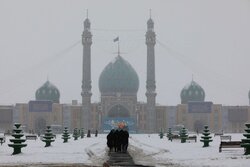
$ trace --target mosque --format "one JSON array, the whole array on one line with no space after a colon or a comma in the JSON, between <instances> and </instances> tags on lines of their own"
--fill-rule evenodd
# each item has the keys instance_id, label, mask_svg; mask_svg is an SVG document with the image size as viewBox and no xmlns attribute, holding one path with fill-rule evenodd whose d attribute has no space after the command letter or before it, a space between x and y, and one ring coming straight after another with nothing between
<instances>
[{"instance_id":1,"label":"mosque","mask_svg":"<svg viewBox=\"0 0 250 167\"><path fill-rule=\"evenodd\" d=\"M42 133L46 125L51 125L54 131L61 132L63 127L69 127L70 131L76 128L83 128L86 130L97 130L103 132L107 132L122 122L133 133L149 133L158 132L162 130L166 132L168 128L174 127L178 125L183 125L190 131L202 131L204 125L208 125L212 132L244 132L244 123L250 120L250 106L224 106L221 104L215 104L210 101L205 101L205 92L201 86L193 80L185 86L183 88L180 93L180 104L173 106L156 105L155 63L155 54L156 34L154 31L154 23L151 17L147 22L147 28L145 41L147 49L147 67L146 90L145 94L148 101L140 103L137 99L137 94L139 87L139 78L134 68L122 57L118 51L116 58L108 64L106 66L101 73L99 79L99 89L101 94L101 98L100 102L94 103L91 102L91 53L92 37L90 20L87 18L84 22L84 29L82 34L83 54L82 83L82 103L73 100L71 104L60 104L60 90L48 80L35 92L36 99L32 100L27 103L19 103L9 106L0 106L0 130L4 131L11 130L14 122L19 122L23 125L23 129L28 132Z\"/></svg>"}]
</instances>

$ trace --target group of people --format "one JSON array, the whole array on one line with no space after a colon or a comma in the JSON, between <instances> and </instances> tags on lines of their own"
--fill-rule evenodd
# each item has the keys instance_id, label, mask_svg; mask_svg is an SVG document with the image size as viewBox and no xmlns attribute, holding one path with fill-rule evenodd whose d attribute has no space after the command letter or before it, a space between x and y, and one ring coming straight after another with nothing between
<instances>
[{"instance_id":1,"label":"group of people","mask_svg":"<svg viewBox=\"0 0 250 167\"><path fill-rule=\"evenodd\" d=\"M119 129L112 129L108 135L107 136L107 146L109 147L110 151L119 152L127 152L127 150L129 139L129 134L127 130L118 128Z\"/></svg>"}]
</instances>

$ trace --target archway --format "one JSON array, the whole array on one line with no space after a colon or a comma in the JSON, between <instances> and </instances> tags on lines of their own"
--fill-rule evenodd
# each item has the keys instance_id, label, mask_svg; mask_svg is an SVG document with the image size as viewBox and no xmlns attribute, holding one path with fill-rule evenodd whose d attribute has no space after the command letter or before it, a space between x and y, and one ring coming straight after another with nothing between
<instances>
[{"instance_id":1,"label":"archway","mask_svg":"<svg viewBox=\"0 0 250 167\"><path fill-rule=\"evenodd\" d=\"M108 117L130 117L130 114L128 110L123 106L119 104L117 105L112 107L108 113Z\"/></svg>"},{"instance_id":2,"label":"archway","mask_svg":"<svg viewBox=\"0 0 250 167\"><path fill-rule=\"evenodd\" d=\"M202 131L204 127L204 123L200 120L196 120L194 124L194 130L198 133Z\"/></svg>"},{"instance_id":3,"label":"archway","mask_svg":"<svg viewBox=\"0 0 250 167\"><path fill-rule=\"evenodd\" d=\"M39 119L36 119L35 124L35 132L39 134L43 133L46 127L46 123L45 119L41 118L37 118Z\"/></svg>"}]
</instances>

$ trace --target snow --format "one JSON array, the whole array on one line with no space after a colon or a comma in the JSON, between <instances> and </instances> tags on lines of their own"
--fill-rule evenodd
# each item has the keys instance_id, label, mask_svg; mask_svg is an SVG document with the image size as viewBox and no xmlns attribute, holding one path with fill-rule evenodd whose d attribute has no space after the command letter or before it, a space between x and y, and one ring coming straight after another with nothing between
<instances>
[{"instance_id":1,"label":"snow","mask_svg":"<svg viewBox=\"0 0 250 167\"><path fill-rule=\"evenodd\" d=\"M191 141L186 143L182 143L178 140L169 141L165 136L161 140L158 134L130 134L129 145L129 153L133 156L135 163L140 164L161 167L165 166L182 167L248 167L250 162L250 155L244 156L244 148L237 148L223 149L221 153L219 153L220 136L213 137L213 141L208 148L203 148L203 143L199 141L201 135L198 136L197 142ZM0 144L0 166L7 165L26 165L49 164L82 164L92 166L102 166L102 163L107 160L106 134L99 134L98 137L91 136L91 138L85 138L76 140L70 139L68 143L64 143L60 135L57 135L55 142L53 142L51 147L44 148L45 143L40 140L26 140L27 147L22 148L22 153L17 155L12 155L13 149L7 145L10 144L9 140L13 136L6 136L6 142L1 146ZM241 134L226 134L232 136L232 141L239 141L245 137Z\"/></svg>"},{"instance_id":2,"label":"snow","mask_svg":"<svg viewBox=\"0 0 250 167\"><path fill-rule=\"evenodd\" d=\"M14 150L6 145L10 143L8 139L13 137L9 136L6 139L7 143L4 143L0 148L0 165L14 164L12 165L21 164L25 164L58 163L77 163L81 164L92 165L95 163L100 164L98 162L100 157L105 157L106 151L105 146L106 148L106 143L105 139L106 135L99 135L99 137L83 138L84 139L73 140L73 138L69 139L69 143L64 143L60 135L57 135L55 142L51 142L52 147L44 147L46 144L39 139L37 140L26 140L27 147L22 147L22 153L17 155L11 155ZM100 159L101 162L105 161L105 159Z\"/></svg>"},{"instance_id":3,"label":"snow","mask_svg":"<svg viewBox=\"0 0 250 167\"><path fill-rule=\"evenodd\" d=\"M178 140L168 141L167 138L160 139L158 135L152 135L148 136L142 135L136 135L136 137L132 136L132 139L130 140L130 144L138 148L143 152L145 157L153 156L154 160L155 161L151 161L150 165L161 166L165 166L166 162L169 164L176 164L176 166L195 167L202 167L200 166L209 167L240 167L238 166L244 167L248 167L250 162L250 156L244 156L244 148L233 148L223 149L221 153L219 153L220 136L213 137L213 141L210 145L210 147L203 148L203 143L199 141L201 136L200 134L198 137L197 142L191 141L187 143L182 143ZM232 141L239 141L244 138L242 134L226 134L232 136Z\"/></svg>"}]
</instances>

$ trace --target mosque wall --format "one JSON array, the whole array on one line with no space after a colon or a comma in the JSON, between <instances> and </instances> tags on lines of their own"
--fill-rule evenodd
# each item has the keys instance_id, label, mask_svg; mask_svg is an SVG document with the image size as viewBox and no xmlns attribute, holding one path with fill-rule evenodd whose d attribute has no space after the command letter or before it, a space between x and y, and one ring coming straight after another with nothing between
<instances>
[{"instance_id":1,"label":"mosque wall","mask_svg":"<svg viewBox=\"0 0 250 167\"><path fill-rule=\"evenodd\" d=\"M201 111L193 112L189 111L189 109L188 104L181 104L177 105L177 116L176 114L177 122L175 123L183 125L190 131L197 132L202 132L204 125L208 125L210 129L212 132L216 132L222 130L222 106L220 105L214 104L211 106L211 110L207 111L199 110Z\"/></svg>"},{"instance_id":2,"label":"mosque wall","mask_svg":"<svg viewBox=\"0 0 250 167\"><path fill-rule=\"evenodd\" d=\"M164 129L168 130L168 128L170 128L177 124L176 122L176 118L177 108L176 106L166 106L167 118L166 123L167 121L167 127Z\"/></svg>"},{"instance_id":3,"label":"mosque wall","mask_svg":"<svg viewBox=\"0 0 250 167\"><path fill-rule=\"evenodd\" d=\"M28 120L29 122L28 113L28 104L22 103L17 103L15 106L13 117L13 123L20 123L22 124L23 130L27 132L28 128L27 125L28 127Z\"/></svg>"},{"instance_id":4,"label":"mosque wall","mask_svg":"<svg viewBox=\"0 0 250 167\"><path fill-rule=\"evenodd\" d=\"M224 117L223 121L225 121L224 125L226 133L227 131L235 133L244 132L245 127L245 123L250 121L250 107L248 106L223 106L223 109Z\"/></svg>"},{"instance_id":5,"label":"mosque wall","mask_svg":"<svg viewBox=\"0 0 250 167\"><path fill-rule=\"evenodd\" d=\"M147 124L146 119L146 103L140 102L137 104L136 111L137 115L136 119L137 123L137 129L138 133L142 133L146 132L146 122Z\"/></svg>"},{"instance_id":6,"label":"mosque wall","mask_svg":"<svg viewBox=\"0 0 250 167\"><path fill-rule=\"evenodd\" d=\"M98 103L92 103L91 108L91 123L90 121L91 125L91 131L94 132L95 130L99 130L101 127L98 125L101 124L101 119L100 121L101 117L100 108L100 104Z\"/></svg>"},{"instance_id":7,"label":"mosque wall","mask_svg":"<svg viewBox=\"0 0 250 167\"><path fill-rule=\"evenodd\" d=\"M80 128L80 121L81 115L82 107L81 105L65 104L64 103L63 110L63 125L68 127L70 132L73 132L73 129L76 128Z\"/></svg>"},{"instance_id":8,"label":"mosque wall","mask_svg":"<svg viewBox=\"0 0 250 167\"><path fill-rule=\"evenodd\" d=\"M23 130L27 132L34 133L40 131L42 127L43 128L48 125L50 125L59 130L62 125L63 120L62 117L63 117L62 112L62 104L54 103L52 105L51 111L38 112L36 111L31 111L29 107L29 104L22 103L18 103L15 107L13 117L13 121L21 123L23 127Z\"/></svg>"},{"instance_id":9,"label":"mosque wall","mask_svg":"<svg viewBox=\"0 0 250 167\"><path fill-rule=\"evenodd\" d=\"M209 128L213 129L213 132L218 133L222 131L223 130L222 125L222 120L223 122L222 115L222 105L220 104L213 104L212 107L212 111L210 115L210 123L208 123L212 126Z\"/></svg>"},{"instance_id":10,"label":"mosque wall","mask_svg":"<svg viewBox=\"0 0 250 167\"><path fill-rule=\"evenodd\" d=\"M10 129L12 128L13 118L13 106L11 105L9 106L0 106L0 133L4 133L6 129Z\"/></svg>"},{"instance_id":11,"label":"mosque wall","mask_svg":"<svg viewBox=\"0 0 250 167\"><path fill-rule=\"evenodd\" d=\"M157 105L156 108L157 128L156 133L162 128L166 133L167 129L179 124L183 125L190 131L197 132L197 126L200 133L203 129L203 125L207 124L212 132L218 133L221 132L229 133L231 132L235 133L244 132L245 127L245 123L250 121L250 106L223 106L220 104L213 104L210 113L190 113L188 110L188 104L180 104L176 106L163 106ZM63 128L65 126L69 127L70 131L74 129L75 127L80 128L80 124L79 120L82 107L80 105L54 103L52 106L52 112L29 112L29 104L25 103L18 103L14 106L0 106L0 112L1 116L0 123L0 130L3 131L11 130L14 122L19 122L22 124L22 128L27 132L35 132L38 123L40 119L40 124L43 124L43 119L45 121L45 125L58 125ZM146 131L147 118L146 111L146 103L138 102L135 108L137 133L145 133ZM102 127L102 118L106 116L101 111L100 103L93 103L91 113L91 130L97 130L101 131ZM9 118L11 114L11 121Z\"/></svg>"},{"instance_id":12,"label":"mosque wall","mask_svg":"<svg viewBox=\"0 0 250 167\"><path fill-rule=\"evenodd\" d=\"M165 106L156 106L156 130L158 132L162 131L161 130L165 131L167 130L166 128L167 126L167 122L168 118L167 120L168 113L166 112L167 110L166 111L167 107Z\"/></svg>"}]
</instances>

